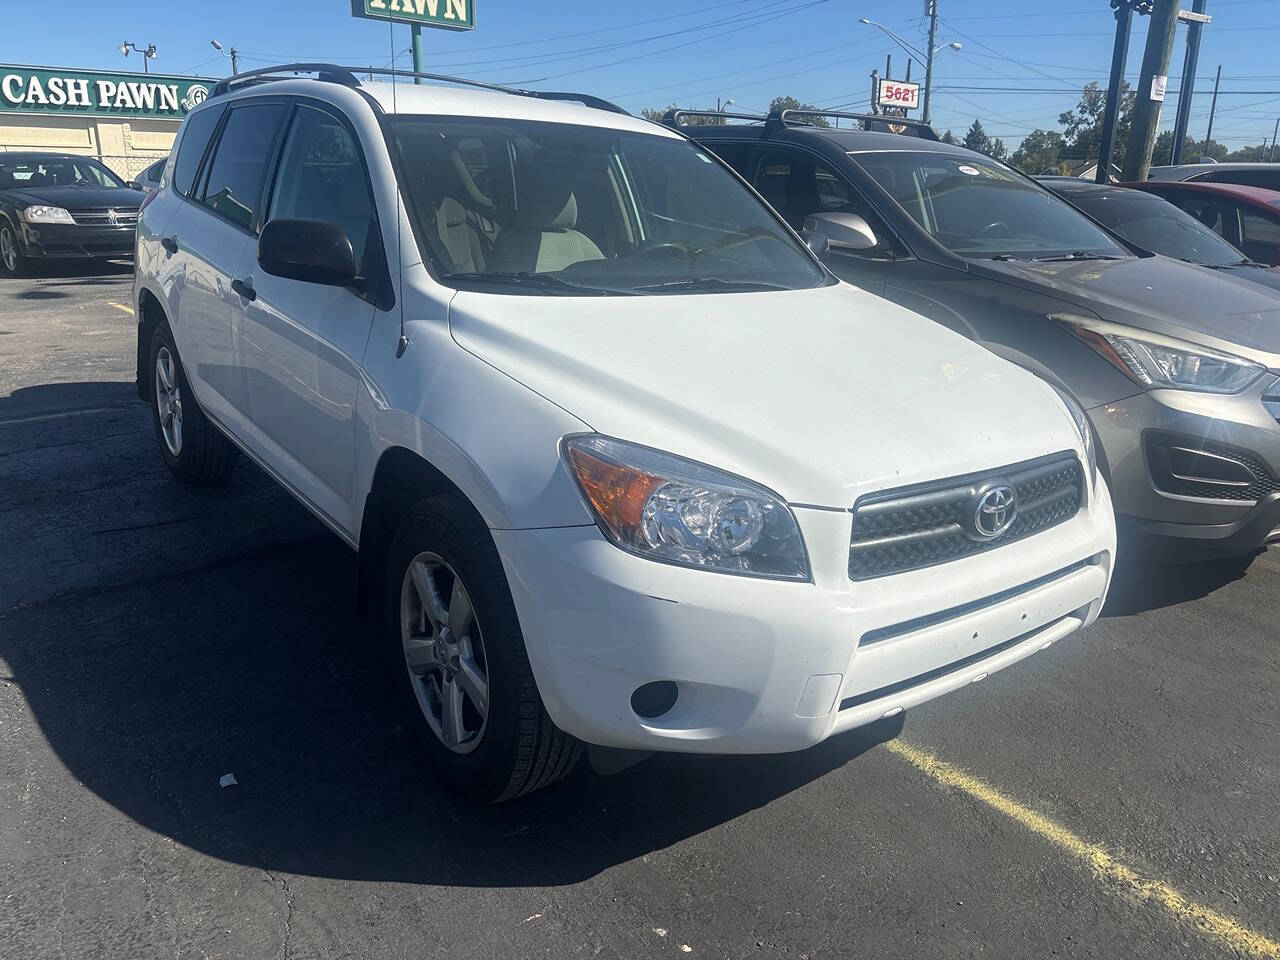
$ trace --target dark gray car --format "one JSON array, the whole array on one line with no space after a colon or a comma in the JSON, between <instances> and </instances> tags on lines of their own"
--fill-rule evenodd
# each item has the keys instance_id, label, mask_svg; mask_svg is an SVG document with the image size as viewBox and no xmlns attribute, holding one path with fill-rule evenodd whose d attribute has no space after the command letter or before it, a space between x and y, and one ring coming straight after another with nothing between
<instances>
[{"instance_id":1,"label":"dark gray car","mask_svg":"<svg viewBox=\"0 0 1280 960\"><path fill-rule=\"evenodd\" d=\"M1135 251L1032 180L980 154L937 142L929 130L904 124L913 137L866 130L815 127L806 114L785 112L753 124L682 126L676 115L669 121L720 155L818 247L830 244L824 260L838 276L920 312L1034 371L1076 397L1089 414L1126 542L1178 557L1246 553L1280 537L1280 301L1261 287L1197 266ZM999 409L990 411L992 430L1000 430Z\"/></svg>"},{"instance_id":2,"label":"dark gray car","mask_svg":"<svg viewBox=\"0 0 1280 960\"><path fill-rule=\"evenodd\" d=\"M1132 245L1143 250L1228 273L1275 290L1280 290L1280 269L1255 262L1200 221L1160 196L1116 185L1101 184L1070 177L1037 177L1041 184Z\"/></svg>"}]
</instances>

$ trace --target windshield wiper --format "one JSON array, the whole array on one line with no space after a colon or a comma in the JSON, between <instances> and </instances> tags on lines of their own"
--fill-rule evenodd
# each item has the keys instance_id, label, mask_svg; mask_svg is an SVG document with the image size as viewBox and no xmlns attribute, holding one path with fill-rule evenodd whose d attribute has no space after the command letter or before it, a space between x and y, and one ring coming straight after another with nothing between
<instances>
[{"instance_id":1,"label":"windshield wiper","mask_svg":"<svg viewBox=\"0 0 1280 960\"><path fill-rule=\"evenodd\" d=\"M632 290L598 287L575 283L550 274L537 274L522 272L499 272L463 272L443 275L441 279L447 282L482 283L524 287L599 296L612 295L634 295Z\"/></svg>"},{"instance_id":2,"label":"windshield wiper","mask_svg":"<svg viewBox=\"0 0 1280 960\"><path fill-rule=\"evenodd\" d=\"M637 286L634 290L647 292L658 291L698 291L715 290L728 292L739 291L766 291L786 290L791 288L771 283L743 280L730 280L714 277L702 277Z\"/></svg>"},{"instance_id":3,"label":"windshield wiper","mask_svg":"<svg viewBox=\"0 0 1280 960\"><path fill-rule=\"evenodd\" d=\"M1062 256L1033 258L1035 262L1049 262L1117 260L1126 259L1121 256L1104 254L1081 250L1073 252Z\"/></svg>"},{"instance_id":4,"label":"windshield wiper","mask_svg":"<svg viewBox=\"0 0 1280 960\"><path fill-rule=\"evenodd\" d=\"M994 261L1007 262L1030 262L1030 258L1016 256L1012 254L997 254L989 258Z\"/></svg>"}]
</instances>

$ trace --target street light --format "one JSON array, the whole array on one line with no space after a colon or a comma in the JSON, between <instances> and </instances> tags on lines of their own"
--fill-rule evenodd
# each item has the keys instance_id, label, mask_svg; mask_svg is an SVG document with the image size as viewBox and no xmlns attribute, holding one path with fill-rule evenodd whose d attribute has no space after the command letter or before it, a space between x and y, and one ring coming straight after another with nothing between
<instances>
[{"instance_id":1,"label":"street light","mask_svg":"<svg viewBox=\"0 0 1280 960\"><path fill-rule=\"evenodd\" d=\"M232 46L229 51L233 76L238 74L238 51ZM212 39L210 42L213 47L225 56L228 56L228 52L224 50L223 46L217 39Z\"/></svg>"},{"instance_id":2,"label":"street light","mask_svg":"<svg viewBox=\"0 0 1280 960\"><path fill-rule=\"evenodd\" d=\"M143 55L144 73L149 73L148 60L157 58L157 49L155 43L149 43L146 48L140 48L136 44L129 42L123 42L118 48L124 57L128 57L131 51L137 52Z\"/></svg>"},{"instance_id":3,"label":"street light","mask_svg":"<svg viewBox=\"0 0 1280 960\"><path fill-rule=\"evenodd\" d=\"M922 116L923 122L928 123L930 119L930 105L933 69L933 57L940 51L946 49L957 51L962 50L962 44L958 42L950 42L936 45L930 49L927 55L918 48L903 39L884 25L867 18L860 18L860 23L876 27L892 40L909 55L925 62L926 66L926 76L925 93ZM936 7L932 9L936 19ZM932 30L930 39L932 42Z\"/></svg>"}]
</instances>

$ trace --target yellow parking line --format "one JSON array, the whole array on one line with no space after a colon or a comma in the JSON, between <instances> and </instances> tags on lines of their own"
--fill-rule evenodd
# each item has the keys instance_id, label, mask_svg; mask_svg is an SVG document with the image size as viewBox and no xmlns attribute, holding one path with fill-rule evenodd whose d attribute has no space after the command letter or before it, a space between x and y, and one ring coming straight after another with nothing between
<instances>
[{"instance_id":1,"label":"yellow parking line","mask_svg":"<svg viewBox=\"0 0 1280 960\"><path fill-rule=\"evenodd\" d=\"M108 305L130 315L134 315L134 310L126 305L115 302L108 301Z\"/></svg>"},{"instance_id":2,"label":"yellow parking line","mask_svg":"<svg viewBox=\"0 0 1280 960\"><path fill-rule=\"evenodd\" d=\"M1086 841L1067 828L1022 804L1005 796L987 784L927 752L900 740L892 740L885 744L888 749L939 783L955 788L1009 816L1027 829L1050 841L1074 857L1085 862L1101 878L1111 882L1122 891L1162 906L1174 919L1190 925L1228 945L1240 953L1260 957L1280 957L1280 942L1248 928L1231 918L1189 899L1165 883L1141 877L1130 867L1118 861L1100 846Z\"/></svg>"}]
</instances>

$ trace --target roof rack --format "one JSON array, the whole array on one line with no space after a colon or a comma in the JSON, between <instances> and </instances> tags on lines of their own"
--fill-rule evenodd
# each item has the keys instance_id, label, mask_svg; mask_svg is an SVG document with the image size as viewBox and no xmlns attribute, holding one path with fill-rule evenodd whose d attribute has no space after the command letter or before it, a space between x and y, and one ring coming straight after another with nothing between
<instances>
[{"instance_id":1,"label":"roof rack","mask_svg":"<svg viewBox=\"0 0 1280 960\"><path fill-rule=\"evenodd\" d=\"M766 119L763 115L743 113L726 112L713 109L700 110L692 109L672 109L665 112L661 122L669 127L678 127L686 117L700 117L762 121Z\"/></svg>"},{"instance_id":2,"label":"roof rack","mask_svg":"<svg viewBox=\"0 0 1280 960\"><path fill-rule=\"evenodd\" d=\"M918 138L940 141L939 137L930 125L922 121L876 114L868 114L814 109L796 108L771 111L767 119L768 123L785 126L792 125L814 125L810 122L800 118L807 117L840 118L862 121L864 130L883 129L898 126L914 130ZM890 129L886 132L897 132Z\"/></svg>"},{"instance_id":3,"label":"roof rack","mask_svg":"<svg viewBox=\"0 0 1280 960\"><path fill-rule=\"evenodd\" d=\"M314 73L317 80L353 87L360 87L360 82L356 74L424 79L467 86L515 95L550 100L581 103L586 106L629 116L625 109L607 100L588 94L552 91L538 91L507 86L448 75L389 68L350 68L328 63L307 62L286 64L247 71L219 81L210 94L210 98L227 93L236 86L262 83L276 80L291 79L291 75L301 73Z\"/></svg>"}]
</instances>

